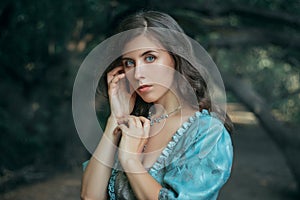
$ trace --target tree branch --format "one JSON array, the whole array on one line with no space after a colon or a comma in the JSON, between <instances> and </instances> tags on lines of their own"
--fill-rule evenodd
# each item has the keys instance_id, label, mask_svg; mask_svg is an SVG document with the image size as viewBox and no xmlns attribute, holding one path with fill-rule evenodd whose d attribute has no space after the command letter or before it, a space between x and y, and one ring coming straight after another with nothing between
<instances>
[{"instance_id":1,"label":"tree branch","mask_svg":"<svg viewBox=\"0 0 300 200\"><path fill-rule=\"evenodd\" d=\"M295 177L299 187L300 185L300 160L295 158L299 157L300 147L300 141L299 134L299 130L293 130L285 126L272 115L271 109L262 97L257 94L253 89L251 83L239 78L233 76L228 74L223 73L222 76L224 80L226 87L235 94L236 97L250 110L255 114L261 123L262 126L277 145L282 152L285 156L287 163Z\"/></svg>"},{"instance_id":2,"label":"tree branch","mask_svg":"<svg viewBox=\"0 0 300 200\"><path fill-rule=\"evenodd\" d=\"M287 33L283 32L278 33L260 29L245 29L243 30L236 30L232 32L228 33L228 32L221 35L218 39L212 40L209 42L209 46L210 45L221 47L226 47L246 45L262 45L270 43L276 45L281 46L285 48L292 48L299 49L300 47L300 36Z\"/></svg>"},{"instance_id":3,"label":"tree branch","mask_svg":"<svg viewBox=\"0 0 300 200\"><path fill-rule=\"evenodd\" d=\"M189 1L182 4L180 0L176 0L172 1L172 5L169 6L176 9L183 9L196 12L202 15L211 16L227 16L231 14L234 14L239 16L243 16L251 18L258 18L262 20L272 21L277 23L281 23L287 25L295 27L295 26L300 27L300 18L299 16L277 10L277 11L270 10L257 8L257 7L232 4L228 5L223 5L225 4L219 5L211 1L206 1L203 3L199 3L195 1Z\"/></svg>"},{"instance_id":4,"label":"tree branch","mask_svg":"<svg viewBox=\"0 0 300 200\"><path fill-rule=\"evenodd\" d=\"M267 20L280 22L284 24L289 24L287 25L295 26L295 25L300 27L300 18L299 16L295 16L281 11L273 11L264 9L254 8L238 5L237 5L228 10L227 13L230 12L241 15L246 15L250 17L258 17L262 19L267 19Z\"/></svg>"}]
</instances>

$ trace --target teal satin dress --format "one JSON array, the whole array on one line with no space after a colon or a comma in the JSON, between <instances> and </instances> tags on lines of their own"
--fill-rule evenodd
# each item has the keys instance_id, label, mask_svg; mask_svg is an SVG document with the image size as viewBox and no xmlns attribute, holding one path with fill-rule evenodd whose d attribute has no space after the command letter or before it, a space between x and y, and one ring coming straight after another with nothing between
<instances>
[{"instance_id":1,"label":"teal satin dress","mask_svg":"<svg viewBox=\"0 0 300 200\"><path fill-rule=\"evenodd\" d=\"M194 116L190 117L188 121L183 124L176 132L153 166L149 169L148 173L158 182L162 185L158 198L159 200L170 199L179 199L212 200L216 199L221 188L226 182L230 175L233 157L233 150L230 136L223 124L213 113L208 113L207 109L200 112L196 112ZM136 199L127 178L125 173L114 168L108 184L108 195L110 199Z\"/></svg>"}]
</instances>

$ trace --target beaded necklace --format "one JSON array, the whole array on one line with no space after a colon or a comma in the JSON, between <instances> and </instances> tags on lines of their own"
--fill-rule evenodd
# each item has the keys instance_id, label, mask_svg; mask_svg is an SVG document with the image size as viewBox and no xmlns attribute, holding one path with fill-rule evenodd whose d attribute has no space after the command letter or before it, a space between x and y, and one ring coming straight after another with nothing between
<instances>
[{"instance_id":1,"label":"beaded necklace","mask_svg":"<svg viewBox=\"0 0 300 200\"><path fill-rule=\"evenodd\" d=\"M156 118L152 118L152 113L150 110L148 114L148 118L150 121L150 126L151 126L155 123L160 123L161 120L166 119L171 115L175 113L176 112L181 109L181 106L178 106L176 109L166 114L162 114L162 115Z\"/></svg>"}]
</instances>

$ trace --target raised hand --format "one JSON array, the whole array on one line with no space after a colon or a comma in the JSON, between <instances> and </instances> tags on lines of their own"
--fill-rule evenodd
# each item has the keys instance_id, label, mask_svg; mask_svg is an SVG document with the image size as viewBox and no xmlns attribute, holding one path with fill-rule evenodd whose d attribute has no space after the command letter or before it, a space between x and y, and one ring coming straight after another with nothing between
<instances>
[{"instance_id":1,"label":"raised hand","mask_svg":"<svg viewBox=\"0 0 300 200\"><path fill-rule=\"evenodd\" d=\"M116 118L116 119L119 124L123 122L129 115L132 112L134 105L136 94L133 90L133 88L128 85L126 87L126 81L125 74L123 68L123 66L118 66L111 71L107 74L108 90L109 97L111 109L111 113L112 117Z\"/></svg>"},{"instance_id":2,"label":"raised hand","mask_svg":"<svg viewBox=\"0 0 300 200\"><path fill-rule=\"evenodd\" d=\"M143 151L144 148L148 141L149 134L150 128L150 121L144 117L129 116L127 126L126 124L122 124L118 126L122 134L121 139L119 146L119 159L122 165L126 165L126 162L131 159L138 160L139 160L140 156Z\"/></svg>"}]
</instances>

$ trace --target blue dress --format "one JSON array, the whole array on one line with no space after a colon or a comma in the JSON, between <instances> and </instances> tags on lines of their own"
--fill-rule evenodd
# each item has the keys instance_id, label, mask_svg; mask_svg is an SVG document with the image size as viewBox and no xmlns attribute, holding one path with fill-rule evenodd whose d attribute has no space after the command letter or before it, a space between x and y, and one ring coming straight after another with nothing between
<instances>
[{"instance_id":1,"label":"blue dress","mask_svg":"<svg viewBox=\"0 0 300 200\"><path fill-rule=\"evenodd\" d=\"M149 170L148 172L155 180L161 184L163 188L160 191L158 199L162 200L167 199L180 199L213 200L217 199L218 194L221 188L226 182L230 175L233 157L233 150L230 136L223 124L213 113L209 114L207 110L202 110L202 112L197 112L186 122L178 129L157 160ZM108 184L108 195L110 199L136 199L130 185L125 173L114 168Z\"/></svg>"}]
</instances>

